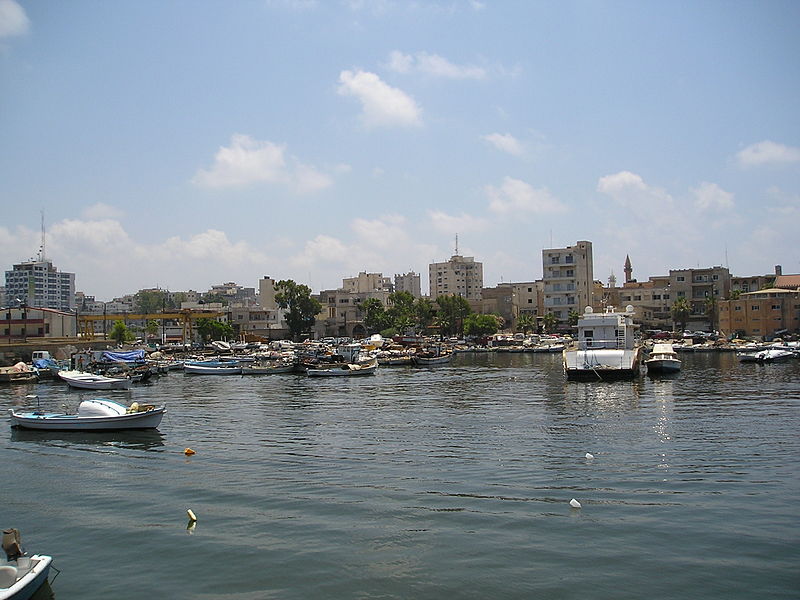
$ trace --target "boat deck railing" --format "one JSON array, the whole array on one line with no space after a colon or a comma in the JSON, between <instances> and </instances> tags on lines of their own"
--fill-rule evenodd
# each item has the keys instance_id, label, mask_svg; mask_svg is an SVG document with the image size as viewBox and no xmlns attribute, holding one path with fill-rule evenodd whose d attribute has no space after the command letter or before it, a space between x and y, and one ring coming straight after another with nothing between
<instances>
[{"instance_id":1,"label":"boat deck railing","mask_svg":"<svg viewBox=\"0 0 800 600\"><path fill-rule=\"evenodd\" d=\"M607 339L586 338L578 340L578 349L581 350L609 349L626 349L626 341L624 337L619 337L621 338Z\"/></svg>"}]
</instances>

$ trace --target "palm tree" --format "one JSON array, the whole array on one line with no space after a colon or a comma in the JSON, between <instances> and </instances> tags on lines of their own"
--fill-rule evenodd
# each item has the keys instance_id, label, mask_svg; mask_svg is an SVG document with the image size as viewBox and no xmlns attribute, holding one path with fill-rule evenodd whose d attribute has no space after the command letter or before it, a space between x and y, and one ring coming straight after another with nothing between
<instances>
[{"instance_id":1,"label":"palm tree","mask_svg":"<svg viewBox=\"0 0 800 600\"><path fill-rule=\"evenodd\" d=\"M716 297L714 295L706 296L704 303L706 315L709 317L710 326L712 331L716 331L717 301Z\"/></svg>"},{"instance_id":2,"label":"palm tree","mask_svg":"<svg viewBox=\"0 0 800 600\"><path fill-rule=\"evenodd\" d=\"M536 328L536 317L529 313L522 313L517 320L517 329L522 329L523 334L527 334L528 330Z\"/></svg>"},{"instance_id":3,"label":"palm tree","mask_svg":"<svg viewBox=\"0 0 800 600\"><path fill-rule=\"evenodd\" d=\"M577 326L579 320L581 315L578 311L573 309L569 311L568 320L570 326Z\"/></svg>"},{"instance_id":4,"label":"palm tree","mask_svg":"<svg viewBox=\"0 0 800 600\"><path fill-rule=\"evenodd\" d=\"M685 329L689 316L691 313L691 306L685 297L678 297L671 307L671 311L673 320L673 327L675 330L675 325L680 325L679 329L682 331Z\"/></svg>"},{"instance_id":5,"label":"palm tree","mask_svg":"<svg viewBox=\"0 0 800 600\"><path fill-rule=\"evenodd\" d=\"M549 333L553 332L559 321L555 314L551 312L544 315L542 319L543 321L545 331Z\"/></svg>"}]
</instances>

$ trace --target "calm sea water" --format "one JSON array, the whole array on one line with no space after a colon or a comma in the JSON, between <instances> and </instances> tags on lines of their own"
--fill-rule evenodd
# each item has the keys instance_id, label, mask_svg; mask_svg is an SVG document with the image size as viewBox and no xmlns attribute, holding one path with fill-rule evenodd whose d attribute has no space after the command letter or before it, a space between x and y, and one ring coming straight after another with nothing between
<instances>
[{"instance_id":1,"label":"calm sea water","mask_svg":"<svg viewBox=\"0 0 800 600\"><path fill-rule=\"evenodd\" d=\"M56 599L213 599L572 598L579 599L702 598L707 599L798 598L800 594L800 475L800 361L769 365L740 364L732 354L683 354L684 369L677 377L612 383L565 382L559 356L540 354L461 354L450 366L433 369L382 368L374 378L310 379L296 375L212 377L174 373L129 391L105 393L121 401L167 402L169 412L158 433L58 434L7 430L0 436L0 526L20 528L28 551L52 554L60 574L51 587ZM0 409L24 403L26 394L37 393L45 407L74 406L97 393L72 391L57 383L0 387ZM194 530L186 530L189 507L199 518ZM571 498L580 500L582 509L570 508ZM186 446L198 453L186 458Z\"/></svg>"}]
</instances>

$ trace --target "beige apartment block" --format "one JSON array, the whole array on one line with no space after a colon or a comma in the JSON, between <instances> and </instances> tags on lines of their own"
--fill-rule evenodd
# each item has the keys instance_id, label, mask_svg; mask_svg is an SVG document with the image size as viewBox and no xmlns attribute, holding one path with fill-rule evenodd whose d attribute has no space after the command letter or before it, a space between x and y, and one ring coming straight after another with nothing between
<instances>
[{"instance_id":1,"label":"beige apartment block","mask_svg":"<svg viewBox=\"0 0 800 600\"><path fill-rule=\"evenodd\" d=\"M429 265L429 284L430 296L433 301L440 295L457 295L469 300L480 300L483 286L483 263L474 261L474 257L464 257L455 253L447 262L433 263Z\"/></svg>"},{"instance_id":2,"label":"beige apartment block","mask_svg":"<svg viewBox=\"0 0 800 600\"><path fill-rule=\"evenodd\" d=\"M588 241L578 241L575 245L561 248L542 249L544 293L544 313L552 313L562 322L567 321L570 312L574 310L581 314L586 306L592 306L594 289L592 243Z\"/></svg>"},{"instance_id":3,"label":"beige apartment block","mask_svg":"<svg viewBox=\"0 0 800 600\"><path fill-rule=\"evenodd\" d=\"M761 337L779 335L784 332L796 333L800 328L800 291L790 289L773 288L740 294L736 300L724 300L719 302L719 327L722 334L727 336L735 334L750 337Z\"/></svg>"},{"instance_id":4,"label":"beige apartment block","mask_svg":"<svg viewBox=\"0 0 800 600\"><path fill-rule=\"evenodd\" d=\"M363 294L373 292L387 292L391 293L393 289L392 283L390 277L385 277L380 273L371 273L361 272L356 276L343 279L342 289L350 293L359 294Z\"/></svg>"},{"instance_id":5,"label":"beige apartment block","mask_svg":"<svg viewBox=\"0 0 800 600\"><path fill-rule=\"evenodd\" d=\"M394 279L394 292L408 292L415 298L421 298L421 278L419 274L412 271L401 275L395 274Z\"/></svg>"}]
</instances>

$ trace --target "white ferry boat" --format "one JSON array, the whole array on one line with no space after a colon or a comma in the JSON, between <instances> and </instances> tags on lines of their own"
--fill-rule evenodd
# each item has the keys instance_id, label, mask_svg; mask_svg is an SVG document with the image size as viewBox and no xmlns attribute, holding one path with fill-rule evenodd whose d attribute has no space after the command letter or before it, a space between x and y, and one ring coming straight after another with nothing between
<instances>
[{"instance_id":1,"label":"white ferry boat","mask_svg":"<svg viewBox=\"0 0 800 600\"><path fill-rule=\"evenodd\" d=\"M578 332L577 341L563 351L564 370L569 380L597 380L632 379L640 374L641 348L637 343L634 335L636 327L633 322L634 309L629 304L624 312L615 312L613 307L608 307L604 313L594 313L592 307L587 307L577 324Z\"/></svg>"}]
</instances>

